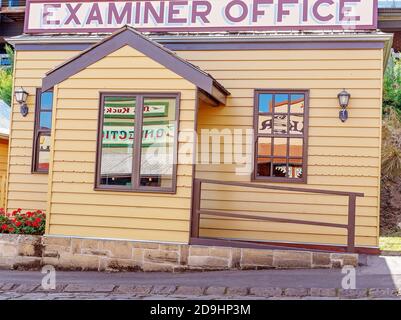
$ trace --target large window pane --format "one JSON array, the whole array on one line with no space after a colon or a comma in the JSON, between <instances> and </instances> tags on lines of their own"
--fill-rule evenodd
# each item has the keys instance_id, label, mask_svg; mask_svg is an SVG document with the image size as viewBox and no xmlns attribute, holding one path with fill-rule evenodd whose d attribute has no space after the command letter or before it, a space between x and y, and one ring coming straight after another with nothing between
<instances>
[{"instance_id":1,"label":"large window pane","mask_svg":"<svg viewBox=\"0 0 401 320\"><path fill-rule=\"evenodd\" d=\"M134 155L135 115L136 97L129 97L123 96L121 97L105 97L103 109L104 121L103 119L102 138L101 165L101 185L115 185L131 187L132 185L133 155Z\"/></svg>"},{"instance_id":2,"label":"large window pane","mask_svg":"<svg viewBox=\"0 0 401 320\"><path fill-rule=\"evenodd\" d=\"M140 187L150 187L167 188L171 189L173 187L174 171L174 152L176 125L176 98L144 98L144 110L142 134L140 174Z\"/></svg>"},{"instance_id":3,"label":"large window pane","mask_svg":"<svg viewBox=\"0 0 401 320\"><path fill-rule=\"evenodd\" d=\"M259 91L257 99L258 103L255 107L255 125L257 125L255 136L257 141L255 155L255 169L254 178L261 178L266 177L267 181L278 181L282 182L289 181L295 181L302 182L306 181L305 177L306 167L305 153L306 149L307 137L305 137L305 120L308 115L307 110L306 91L297 92L288 90L281 91L266 90L266 92Z\"/></svg>"},{"instance_id":4,"label":"large window pane","mask_svg":"<svg viewBox=\"0 0 401 320\"><path fill-rule=\"evenodd\" d=\"M51 141L52 115L53 93L52 91L43 92L43 94L39 88L36 92L37 98L37 103L35 107L35 116L34 137L35 145L33 149L32 164L32 168L33 172L43 173L47 173L49 169L50 141Z\"/></svg>"}]
</instances>

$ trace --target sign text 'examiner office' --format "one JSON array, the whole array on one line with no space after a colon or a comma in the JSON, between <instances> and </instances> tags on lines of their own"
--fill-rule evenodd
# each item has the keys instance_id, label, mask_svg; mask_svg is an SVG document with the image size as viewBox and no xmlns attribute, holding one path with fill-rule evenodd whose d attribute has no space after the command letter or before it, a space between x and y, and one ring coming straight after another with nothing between
<instances>
[{"instance_id":1,"label":"sign text 'examiner office'","mask_svg":"<svg viewBox=\"0 0 401 320\"><path fill-rule=\"evenodd\" d=\"M140 30L147 31L233 31L250 30L321 29L375 29L377 25L377 0L208 0L120 1L70 1L28 0L25 32L29 33L62 32L95 32L112 31L126 25L130 25Z\"/></svg>"}]
</instances>

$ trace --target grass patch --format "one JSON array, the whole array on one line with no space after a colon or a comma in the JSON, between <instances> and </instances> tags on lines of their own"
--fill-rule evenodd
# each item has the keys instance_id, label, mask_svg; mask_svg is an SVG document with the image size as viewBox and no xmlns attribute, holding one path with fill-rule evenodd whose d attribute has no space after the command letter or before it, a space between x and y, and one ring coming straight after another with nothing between
<instances>
[{"instance_id":1,"label":"grass patch","mask_svg":"<svg viewBox=\"0 0 401 320\"><path fill-rule=\"evenodd\" d=\"M381 237L380 240L380 249L386 251L400 251L401 253L401 237Z\"/></svg>"}]
</instances>

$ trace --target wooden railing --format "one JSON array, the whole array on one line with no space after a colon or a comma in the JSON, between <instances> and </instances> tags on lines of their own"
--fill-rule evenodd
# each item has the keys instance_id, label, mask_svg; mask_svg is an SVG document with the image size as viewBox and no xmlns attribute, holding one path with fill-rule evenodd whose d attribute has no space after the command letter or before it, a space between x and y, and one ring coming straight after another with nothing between
<instances>
[{"instance_id":1,"label":"wooden railing","mask_svg":"<svg viewBox=\"0 0 401 320\"><path fill-rule=\"evenodd\" d=\"M191 224L191 244L198 244L216 245L223 244L225 240L208 238L199 238L200 220L200 216L203 215L240 219L246 219L280 223L296 224L328 227L344 229L348 230L347 237L347 252L355 252L355 233L356 211L356 197L364 197L363 193L348 192L328 190L313 189L293 187L276 186L235 182L228 182L209 180L195 179L194 183ZM207 184L247 188L296 192L304 193L319 194L348 197L348 223L344 224L320 222L292 219L289 219L234 213L223 211L218 211L203 209L201 208L202 184ZM262 244L254 243L254 247L261 247ZM227 245L233 244L235 242L228 240ZM241 246L241 242L236 242L235 246ZM244 246L246 243L249 247L250 242L243 242Z\"/></svg>"}]
</instances>

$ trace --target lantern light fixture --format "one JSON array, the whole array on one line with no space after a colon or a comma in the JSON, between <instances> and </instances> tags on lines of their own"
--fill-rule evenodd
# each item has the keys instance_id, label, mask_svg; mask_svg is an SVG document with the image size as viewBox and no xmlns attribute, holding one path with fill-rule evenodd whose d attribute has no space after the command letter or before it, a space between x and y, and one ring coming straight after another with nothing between
<instances>
[{"instance_id":1,"label":"lantern light fixture","mask_svg":"<svg viewBox=\"0 0 401 320\"><path fill-rule=\"evenodd\" d=\"M343 91L338 94L338 98L341 109L339 116L339 117L342 122L346 122L347 121L349 116L347 108L348 107L351 96L345 89Z\"/></svg>"},{"instance_id":2,"label":"lantern light fixture","mask_svg":"<svg viewBox=\"0 0 401 320\"><path fill-rule=\"evenodd\" d=\"M21 87L20 87L15 90L15 98L18 103L19 103L20 107L20 112L23 117L25 117L28 115L29 109L26 103L28 96L29 95L27 91Z\"/></svg>"}]
</instances>

